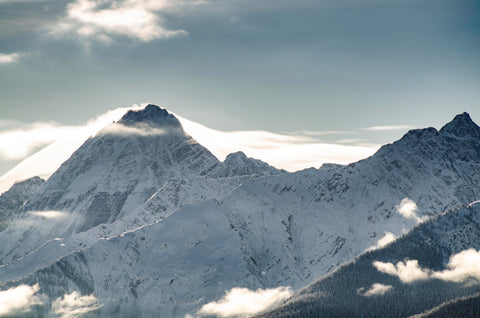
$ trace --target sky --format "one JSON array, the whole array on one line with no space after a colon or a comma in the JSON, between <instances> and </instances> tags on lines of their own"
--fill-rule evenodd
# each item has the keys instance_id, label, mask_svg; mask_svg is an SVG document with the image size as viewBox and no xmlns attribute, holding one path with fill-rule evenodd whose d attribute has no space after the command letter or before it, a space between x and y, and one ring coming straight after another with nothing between
<instances>
[{"instance_id":1,"label":"sky","mask_svg":"<svg viewBox=\"0 0 480 318\"><path fill-rule=\"evenodd\" d=\"M281 146L302 144L302 157L307 151L309 157L289 170L318 164L324 161L347 162L370 154L381 145L399 139L408 129L432 126L440 128L457 114L467 111L476 123L480 120L480 1L462 0L188 0L0 0L0 175L68 133L77 134L101 117L110 120L113 112L144 103L154 103L218 133L243 132L243 135L229 134L245 143L255 143L269 132L281 139ZM262 157L266 160L283 156L285 152ZM315 162L310 159L316 156L321 159Z\"/></svg>"}]
</instances>

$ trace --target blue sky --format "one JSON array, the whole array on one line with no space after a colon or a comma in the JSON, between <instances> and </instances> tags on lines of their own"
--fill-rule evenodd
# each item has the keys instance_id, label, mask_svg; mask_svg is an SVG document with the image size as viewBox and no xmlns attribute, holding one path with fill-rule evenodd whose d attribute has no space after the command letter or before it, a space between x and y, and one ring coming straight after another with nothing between
<instances>
[{"instance_id":1,"label":"blue sky","mask_svg":"<svg viewBox=\"0 0 480 318\"><path fill-rule=\"evenodd\" d=\"M480 1L426 0L315 0L204 0L200 1L156 0L95 1L91 0L0 0L0 131L18 128L29 130L29 125L51 123L62 126L82 125L108 110L148 102L163 106L191 120L220 131L261 130L279 133L343 131L351 134L322 134L321 141L335 144L374 145L395 141L410 127L441 126L463 111L468 111L475 122L480 120ZM21 160L0 157L0 175ZM364 129L373 126L399 126L405 128L376 130Z\"/></svg>"}]
</instances>

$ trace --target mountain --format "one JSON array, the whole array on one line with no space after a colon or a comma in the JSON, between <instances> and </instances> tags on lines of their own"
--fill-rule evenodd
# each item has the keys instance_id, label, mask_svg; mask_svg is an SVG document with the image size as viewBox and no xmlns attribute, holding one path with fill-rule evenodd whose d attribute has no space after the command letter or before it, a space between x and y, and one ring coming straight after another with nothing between
<instances>
[{"instance_id":1,"label":"mountain","mask_svg":"<svg viewBox=\"0 0 480 318\"><path fill-rule=\"evenodd\" d=\"M382 249L367 252L330 274L300 291L281 307L258 317L408 317L429 310L446 302L480 292L480 274L478 270L480 255L480 202L440 215L420 225L407 234ZM469 299L468 303L477 303L476 308L471 306L470 311L474 310L478 313L478 295L477 298ZM465 300L447 305L462 307ZM435 316L432 312L425 316Z\"/></svg>"},{"instance_id":2,"label":"mountain","mask_svg":"<svg viewBox=\"0 0 480 318\"><path fill-rule=\"evenodd\" d=\"M56 251L45 254L45 248L54 238L70 238L82 246L89 244L102 237L114 236L155 221L170 214L181 205L207 199L223 197L247 179L265 175L280 174L284 172L259 161L238 153L229 156L226 163L221 162L205 148L184 132L177 118L158 106L149 105L140 111L129 111L120 120L109 125L88 140L42 185L29 198L18 212L19 219L0 233L0 239L3 243L0 249L0 259L3 264L11 263L38 249L46 255L62 256L64 252ZM181 187L182 183L197 184L196 190L188 192L191 197L176 193L172 183ZM154 212L146 206L157 200L158 193L162 194L161 204L169 204L170 209L164 207ZM144 205L147 210L140 210ZM175 204L166 203L173 200Z\"/></svg>"},{"instance_id":3,"label":"mountain","mask_svg":"<svg viewBox=\"0 0 480 318\"><path fill-rule=\"evenodd\" d=\"M480 293L471 296L459 298L452 301L447 302L439 306L432 309L425 313L413 316L412 318L445 318L452 317L475 318L480 317Z\"/></svg>"},{"instance_id":4,"label":"mountain","mask_svg":"<svg viewBox=\"0 0 480 318\"><path fill-rule=\"evenodd\" d=\"M9 190L0 195L0 231L4 230L12 220L28 198L36 191L38 187L42 185L45 181L38 177L34 177L20 182L15 183Z\"/></svg>"},{"instance_id":5,"label":"mountain","mask_svg":"<svg viewBox=\"0 0 480 318\"><path fill-rule=\"evenodd\" d=\"M202 165L194 165L196 173L175 174L149 195L142 203L113 215L106 222L82 232L74 232L64 237L52 236L47 242L0 268L0 279L6 288L22 284L34 285L38 283L47 300L46 311L52 301L68 293L77 292L83 295L93 294L104 304L99 310L102 316L140 316L181 317L193 313L205 304L221 297L225 291L235 287L246 287L251 289L287 286L297 289L320 278L390 236L400 236L426 218L478 199L478 185L480 181L480 141L475 134L478 128L467 114L461 114L439 131L433 128L409 131L400 141L384 146L372 157L347 166L336 165L290 173L262 169L264 176L231 176L236 173L243 174L243 166L252 167L249 173L263 164L240 164L246 160L242 154L233 155L223 163L212 160L201 160ZM77 183L84 189L95 189L80 196L77 202L90 202L101 182L92 171L92 179L81 178L65 187L49 185L57 189L77 189ZM105 179L123 180L126 169L110 170ZM78 164L98 161L93 154L81 157ZM73 212L84 215L84 203L78 208L72 203ZM191 171L183 165L174 171ZM63 193L58 202L69 202ZM113 162L124 160L124 156L117 156ZM68 162L58 171L66 171L68 166ZM42 200L36 199L31 203L47 200L47 195ZM237 168L230 167L236 161ZM135 178L143 172L138 170Z\"/></svg>"}]
</instances>

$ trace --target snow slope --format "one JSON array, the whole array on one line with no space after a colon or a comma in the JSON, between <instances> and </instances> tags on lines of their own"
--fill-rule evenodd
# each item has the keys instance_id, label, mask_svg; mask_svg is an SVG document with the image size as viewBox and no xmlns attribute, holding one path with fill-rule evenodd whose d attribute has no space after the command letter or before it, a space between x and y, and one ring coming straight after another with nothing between
<instances>
[{"instance_id":1,"label":"snow slope","mask_svg":"<svg viewBox=\"0 0 480 318\"><path fill-rule=\"evenodd\" d=\"M38 282L51 299L76 290L84 294L94 293L104 304L100 310L103 316L136 316L180 317L196 311L204 304L220 297L227 290L235 286L254 288L289 286L297 289L321 277L376 244L387 232L398 236L415 226L421 217L432 216L459 205L478 200L480 177L480 130L467 114L461 114L439 131L432 128L410 131L401 140L383 147L372 157L347 166L333 166L233 182L228 191L220 192L219 197L204 195L224 188L216 184L216 179L230 182L231 169L225 172L220 163L212 164L210 160L201 160L209 167L195 166L197 174L195 178L173 178L130 212L126 210L119 213L122 217L114 222L102 224L87 231L89 238L93 230L107 238L85 243L81 232L61 240L52 240L43 248L0 269L0 279L8 286L22 282L33 284ZM115 228L123 219L139 227L112 238L113 233L121 233ZM417 204L402 206L405 198L412 200ZM198 184L185 182L181 179L197 180ZM35 264L43 255L51 256ZM177 200L181 201L190 205L177 205ZM59 253L63 248L67 248L69 253ZM51 255L59 256L55 262Z\"/></svg>"}]
</instances>

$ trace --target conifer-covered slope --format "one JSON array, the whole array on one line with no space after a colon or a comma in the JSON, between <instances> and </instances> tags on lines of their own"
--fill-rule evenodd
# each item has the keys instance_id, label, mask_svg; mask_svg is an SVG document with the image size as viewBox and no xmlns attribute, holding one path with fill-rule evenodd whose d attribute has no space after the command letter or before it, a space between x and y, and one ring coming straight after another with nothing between
<instances>
[{"instance_id":1,"label":"conifer-covered slope","mask_svg":"<svg viewBox=\"0 0 480 318\"><path fill-rule=\"evenodd\" d=\"M480 271L478 270L480 257L480 202L440 215L420 225L407 234L382 249L367 252L325 277L303 289L280 307L258 317L407 317L422 313L435 307L458 298L474 294L480 292ZM447 308L435 310L441 316L440 312L456 311L455 306L465 308L466 303L462 302L448 304ZM469 304L476 301L478 306L478 298L468 299ZM433 313L428 313L425 317L438 317ZM478 311L478 307L469 309Z\"/></svg>"},{"instance_id":2,"label":"conifer-covered slope","mask_svg":"<svg viewBox=\"0 0 480 318\"><path fill-rule=\"evenodd\" d=\"M333 166L259 178L244 178L237 188L232 181L230 191L220 191L214 177L205 182L204 176L187 179L170 179L142 205L121 219L66 238L50 241L40 249L0 269L0 279L8 286L23 283L40 285L51 300L76 290L87 295L92 293L104 304L100 310L102 316L156 315L162 317L183 317L196 311L204 304L219 298L232 287L261 288L287 286L297 289L319 278L373 246L388 232L398 236L417 224L420 218L437 214L447 209L478 199L480 179L480 141L476 134L478 128L467 114L461 114L439 131L432 128L410 131L401 140L383 147L372 157L347 166ZM116 229L120 221L131 220L137 229L123 233ZM106 239L87 241L91 237L106 237ZM218 180L231 181L230 177L219 177ZM192 205L176 205L177 200ZM146 225L145 219L154 220L153 224ZM371 284L356 288L370 288ZM402 202L407 203L407 212Z\"/></svg>"}]
</instances>

